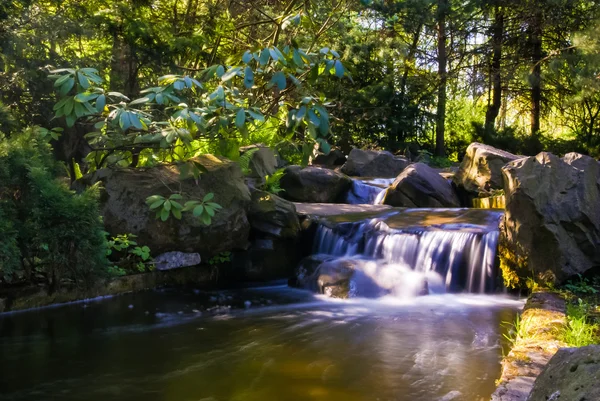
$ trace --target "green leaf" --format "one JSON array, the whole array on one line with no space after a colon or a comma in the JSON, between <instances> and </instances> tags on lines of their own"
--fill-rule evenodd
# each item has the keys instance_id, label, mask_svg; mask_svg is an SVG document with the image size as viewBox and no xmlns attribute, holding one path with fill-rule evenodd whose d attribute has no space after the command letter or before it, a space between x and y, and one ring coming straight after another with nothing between
<instances>
[{"instance_id":1,"label":"green leaf","mask_svg":"<svg viewBox=\"0 0 600 401\"><path fill-rule=\"evenodd\" d=\"M214 197L214 193L211 192L211 193L206 194L203 198L203 202L207 202L213 199Z\"/></svg>"},{"instance_id":2,"label":"green leaf","mask_svg":"<svg viewBox=\"0 0 600 401\"><path fill-rule=\"evenodd\" d=\"M146 97L141 97L143 98L136 99L129 103L130 106L141 104L144 104L150 102L152 99L148 96L144 96Z\"/></svg>"},{"instance_id":3,"label":"green leaf","mask_svg":"<svg viewBox=\"0 0 600 401\"><path fill-rule=\"evenodd\" d=\"M214 202L207 202L206 205L216 210L222 209L222 207L221 205Z\"/></svg>"},{"instance_id":4,"label":"green leaf","mask_svg":"<svg viewBox=\"0 0 600 401\"><path fill-rule=\"evenodd\" d=\"M75 101L82 103L90 101L95 99L99 96L98 94L83 92L85 93L80 93L78 94L74 97Z\"/></svg>"},{"instance_id":5,"label":"green leaf","mask_svg":"<svg viewBox=\"0 0 600 401\"><path fill-rule=\"evenodd\" d=\"M54 105L53 110L55 111L62 108L65 104L70 98L66 97L60 100Z\"/></svg>"},{"instance_id":6,"label":"green leaf","mask_svg":"<svg viewBox=\"0 0 600 401\"><path fill-rule=\"evenodd\" d=\"M236 128L240 128L244 126L246 120L246 116L245 111L243 108L240 108L237 113L236 115L235 124L238 127Z\"/></svg>"},{"instance_id":7,"label":"green leaf","mask_svg":"<svg viewBox=\"0 0 600 401\"><path fill-rule=\"evenodd\" d=\"M163 208L168 211L172 210L171 209L171 202L170 200L166 200L163 205Z\"/></svg>"},{"instance_id":8,"label":"green leaf","mask_svg":"<svg viewBox=\"0 0 600 401\"><path fill-rule=\"evenodd\" d=\"M171 201L172 211L177 210L182 210L183 208L183 204L182 206L179 202L172 200Z\"/></svg>"},{"instance_id":9,"label":"green leaf","mask_svg":"<svg viewBox=\"0 0 600 401\"><path fill-rule=\"evenodd\" d=\"M76 120L76 116L74 114L70 114L65 116L66 123L68 127L73 127L75 124Z\"/></svg>"},{"instance_id":10,"label":"green leaf","mask_svg":"<svg viewBox=\"0 0 600 401\"><path fill-rule=\"evenodd\" d=\"M247 50L242 57L242 61L246 64L248 64L252 59L252 53L248 50Z\"/></svg>"},{"instance_id":11,"label":"green leaf","mask_svg":"<svg viewBox=\"0 0 600 401\"><path fill-rule=\"evenodd\" d=\"M284 90L286 87L286 78L284 73L280 71L277 71L273 76L270 82L278 87L279 90Z\"/></svg>"},{"instance_id":12,"label":"green leaf","mask_svg":"<svg viewBox=\"0 0 600 401\"><path fill-rule=\"evenodd\" d=\"M260 113L250 110L247 110L248 114L255 120L260 122L264 122L265 120L264 116Z\"/></svg>"},{"instance_id":13,"label":"green leaf","mask_svg":"<svg viewBox=\"0 0 600 401\"><path fill-rule=\"evenodd\" d=\"M342 64L341 61L337 60L336 59L334 65L335 71L335 75L339 78L343 78L343 77L345 73L345 69Z\"/></svg>"},{"instance_id":14,"label":"green leaf","mask_svg":"<svg viewBox=\"0 0 600 401\"><path fill-rule=\"evenodd\" d=\"M211 217L215 215L215 211L211 208L207 206L205 206L205 210L208 215L211 216Z\"/></svg>"},{"instance_id":15,"label":"green leaf","mask_svg":"<svg viewBox=\"0 0 600 401\"><path fill-rule=\"evenodd\" d=\"M88 79L80 72L77 72L76 76L77 74L78 81L81 86L84 90L87 90L90 86Z\"/></svg>"},{"instance_id":16,"label":"green leaf","mask_svg":"<svg viewBox=\"0 0 600 401\"><path fill-rule=\"evenodd\" d=\"M173 208L171 212L173 215L177 220L181 220L182 216L181 210L176 208Z\"/></svg>"},{"instance_id":17,"label":"green leaf","mask_svg":"<svg viewBox=\"0 0 600 401\"><path fill-rule=\"evenodd\" d=\"M268 63L270 58L270 54L269 49L263 49L260 56L259 62L261 66L265 66Z\"/></svg>"},{"instance_id":18,"label":"green leaf","mask_svg":"<svg viewBox=\"0 0 600 401\"><path fill-rule=\"evenodd\" d=\"M237 76L241 69L240 67L234 67L236 68L232 68L222 75L221 80L224 82L226 82Z\"/></svg>"},{"instance_id":19,"label":"green leaf","mask_svg":"<svg viewBox=\"0 0 600 401\"><path fill-rule=\"evenodd\" d=\"M64 115L67 116L71 114L75 103L72 97L68 97L67 101L64 106Z\"/></svg>"},{"instance_id":20,"label":"green leaf","mask_svg":"<svg viewBox=\"0 0 600 401\"><path fill-rule=\"evenodd\" d=\"M106 104L106 98L104 94L102 94L96 99L96 103L95 105L96 109L98 112L102 112L103 111Z\"/></svg>"},{"instance_id":21,"label":"green leaf","mask_svg":"<svg viewBox=\"0 0 600 401\"><path fill-rule=\"evenodd\" d=\"M319 142L321 151L326 155L331 151L331 148L328 142L325 140L321 138L319 138L318 141Z\"/></svg>"},{"instance_id":22,"label":"green leaf","mask_svg":"<svg viewBox=\"0 0 600 401\"><path fill-rule=\"evenodd\" d=\"M181 200L183 198L182 195L178 194L173 194L168 198L171 200L175 199L176 200Z\"/></svg>"},{"instance_id":23,"label":"green leaf","mask_svg":"<svg viewBox=\"0 0 600 401\"><path fill-rule=\"evenodd\" d=\"M201 221L206 225L210 225L211 223L211 217L207 214L203 214L201 218Z\"/></svg>"},{"instance_id":24,"label":"green leaf","mask_svg":"<svg viewBox=\"0 0 600 401\"><path fill-rule=\"evenodd\" d=\"M146 198L146 204L150 204L149 205L157 201L158 200L164 200L164 197L163 197L159 195L153 195L151 196Z\"/></svg>"},{"instance_id":25,"label":"green leaf","mask_svg":"<svg viewBox=\"0 0 600 401\"><path fill-rule=\"evenodd\" d=\"M306 114L307 108L306 110L306 106L301 106L295 116L295 118L298 122L302 120Z\"/></svg>"},{"instance_id":26,"label":"green leaf","mask_svg":"<svg viewBox=\"0 0 600 401\"><path fill-rule=\"evenodd\" d=\"M162 208L160 214L160 218L163 222L167 220L170 214L169 210L167 210L164 208Z\"/></svg>"},{"instance_id":27,"label":"green leaf","mask_svg":"<svg viewBox=\"0 0 600 401\"><path fill-rule=\"evenodd\" d=\"M158 199L160 200L156 200L154 203L150 204L150 209L152 210L156 209L161 206L166 201L163 199Z\"/></svg>"},{"instance_id":28,"label":"green leaf","mask_svg":"<svg viewBox=\"0 0 600 401\"><path fill-rule=\"evenodd\" d=\"M203 214L204 208L204 206L202 205L197 205L193 210L193 216L196 217L197 217Z\"/></svg>"},{"instance_id":29,"label":"green leaf","mask_svg":"<svg viewBox=\"0 0 600 401\"><path fill-rule=\"evenodd\" d=\"M69 77L65 82L65 83L61 85L59 92L60 95L63 96L67 95L69 91L73 88L75 80L71 77Z\"/></svg>"},{"instance_id":30,"label":"green leaf","mask_svg":"<svg viewBox=\"0 0 600 401\"><path fill-rule=\"evenodd\" d=\"M56 88L57 88L63 85L63 84L72 76L68 74L60 77L55 81L54 86Z\"/></svg>"},{"instance_id":31,"label":"green leaf","mask_svg":"<svg viewBox=\"0 0 600 401\"><path fill-rule=\"evenodd\" d=\"M320 125L321 121L319 117L316 114L314 110L315 109L310 109L308 112L309 121L316 127L318 128Z\"/></svg>"},{"instance_id":32,"label":"green leaf","mask_svg":"<svg viewBox=\"0 0 600 401\"><path fill-rule=\"evenodd\" d=\"M218 67L216 69L216 74L218 78L220 78L225 74L225 70L223 66L222 65L218 65Z\"/></svg>"},{"instance_id":33,"label":"green leaf","mask_svg":"<svg viewBox=\"0 0 600 401\"><path fill-rule=\"evenodd\" d=\"M249 66L245 68L244 75L244 86L248 89L252 88L254 85L254 72Z\"/></svg>"}]
</instances>

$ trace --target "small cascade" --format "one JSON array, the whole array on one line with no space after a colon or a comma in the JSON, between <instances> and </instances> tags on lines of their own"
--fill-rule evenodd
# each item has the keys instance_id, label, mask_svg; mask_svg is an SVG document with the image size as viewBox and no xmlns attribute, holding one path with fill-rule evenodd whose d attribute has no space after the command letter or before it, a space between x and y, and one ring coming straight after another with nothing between
<instances>
[{"instance_id":1,"label":"small cascade","mask_svg":"<svg viewBox=\"0 0 600 401\"><path fill-rule=\"evenodd\" d=\"M395 209L370 219L359 221L322 221L318 227L314 241L314 254L329 256L329 265L337 263L354 270L351 288L357 296L373 295L373 287L377 296L388 294L398 296L432 293L455 292L483 293L495 290L495 259L499 233L498 224L503 212L492 210L456 209ZM361 283L368 282L372 288L366 292L361 290Z\"/></svg>"},{"instance_id":2,"label":"small cascade","mask_svg":"<svg viewBox=\"0 0 600 401\"><path fill-rule=\"evenodd\" d=\"M352 186L347 195L345 203L350 204L381 204L385 196L385 193L388 187L394 182L395 178L376 178L372 179L354 179Z\"/></svg>"}]
</instances>

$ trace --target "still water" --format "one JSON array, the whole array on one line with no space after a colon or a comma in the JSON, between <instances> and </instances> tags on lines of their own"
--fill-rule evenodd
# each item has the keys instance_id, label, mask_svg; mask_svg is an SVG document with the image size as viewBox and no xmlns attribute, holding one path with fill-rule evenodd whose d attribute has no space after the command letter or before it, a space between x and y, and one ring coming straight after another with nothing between
<instances>
[{"instance_id":1,"label":"still water","mask_svg":"<svg viewBox=\"0 0 600 401\"><path fill-rule=\"evenodd\" d=\"M436 295L407 300L394 299L331 301L303 291L278 286L265 288L215 293L192 291L152 291L90 302L20 313L0 315L0 400L51 400L222 401L226 400L263 401L277 400L382 401L476 401L489 399L499 374L506 322L512 321L523 302L501 296L469 295Z\"/></svg>"}]
</instances>

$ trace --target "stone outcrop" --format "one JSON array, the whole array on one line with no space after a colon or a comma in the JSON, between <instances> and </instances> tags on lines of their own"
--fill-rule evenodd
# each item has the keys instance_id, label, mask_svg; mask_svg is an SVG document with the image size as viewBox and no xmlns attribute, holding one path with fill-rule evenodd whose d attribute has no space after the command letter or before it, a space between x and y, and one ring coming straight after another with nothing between
<instances>
[{"instance_id":1,"label":"stone outcrop","mask_svg":"<svg viewBox=\"0 0 600 401\"><path fill-rule=\"evenodd\" d=\"M172 252L167 252L159 255L153 258L154 263L157 270L167 270L198 265L201 263L201 258L200 254L196 253L187 253L174 251Z\"/></svg>"},{"instance_id":2,"label":"stone outcrop","mask_svg":"<svg viewBox=\"0 0 600 401\"><path fill-rule=\"evenodd\" d=\"M583 273L592 268L600 266L600 213L599 170L597 160L571 152L562 159L550 153L542 152L536 156L519 159L509 163L503 169L506 198L506 212L501 233L501 260L505 278L508 270L514 270L515 274L531 272L562 281L572 275Z\"/></svg>"},{"instance_id":3,"label":"stone outcrop","mask_svg":"<svg viewBox=\"0 0 600 401\"><path fill-rule=\"evenodd\" d=\"M352 185L352 180L343 174L332 170L316 167L307 167L303 169L299 166L290 166L285 169L284 174L280 181L281 188L285 191L280 194L287 199L299 202L334 203L342 200Z\"/></svg>"},{"instance_id":4,"label":"stone outcrop","mask_svg":"<svg viewBox=\"0 0 600 401\"><path fill-rule=\"evenodd\" d=\"M277 170L278 162L275 152L270 148L264 145L258 144L240 148L241 155L248 154L250 158L248 162L248 176L252 178L256 178L263 182L266 175L272 175Z\"/></svg>"},{"instance_id":5,"label":"stone outcrop","mask_svg":"<svg viewBox=\"0 0 600 401\"><path fill-rule=\"evenodd\" d=\"M397 178L388 190L383 203L387 205L402 207L460 207L459 201L450 183L440 175L437 171L426 165L421 163L415 163L406 168Z\"/></svg>"},{"instance_id":6,"label":"stone outcrop","mask_svg":"<svg viewBox=\"0 0 600 401\"><path fill-rule=\"evenodd\" d=\"M252 229L258 232L278 238L297 238L300 229L300 225L297 213L294 204L266 191L256 190L252 190L250 207L248 211L248 216Z\"/></svg>"},{"instance_id":7,"label":"stone outcrop","mask_svg":"<svg viewBox=\"0 0 600 401\"><path fill-rule=\"evenodd\" d=\"M250 192L244 182L241 170L238 164L226 159L204 154L194 160L206 170L197 181L192 177L181 180L178 168L173 165L162 166L145 169L103 169L81 179L76 186L90 185L100 181L103 187L101 195L101 210L106 230L112 235L131 233L137 235L137 243L149 246L153 254L174 251L199 253L206 260L224 251L247 248L250 226L246 213L250 203ZM153 195L159 195L167 198L174 193L180 193L183 198L182 202L193 200L202 200L205 195L210 192L214 193L214 201L222 206L222 210L217 211L210 225L206 226L190 212L183 213L182 219L178 220L172 216L165 223L155 217L155 212L149 209L145 199Z\"/></svg>"},{"instance_id":8,"label":"stone outcrop","mask_svg":"<svg viewBox=\"0 0 600 401\"><path fill-rule=\"evenodd\" d=\"M564 400L583 401L600 400L600 386L598 381L600 377L600 345L591 345L586 347L576 348L561 348L551 359L545 369L536 380L528 401L559 401Z\"/></svg>"},{"instance_id":9,"label":"stone outcrop","mask_svg":"<svg viewBox=\"0 0 600 401\"><path fill-rule=\"evenodd\" d=\"M392 178L397 176L411 163L404 157L395 156L391 153L386 151L380 151L353 149L350 153L346 162L341 168L341 172L349 176L366 177L373 177Z\"/></svg>"},{"instance_id":10,"label":"stone outcrop","mask_svg":"<svg viewBox=\"0 0 600 401\"><path fill-rule=\"evenodd\" d=\"M508 163L520 157L510 153L490 146L478 143L471 143L467 149L466 154L457 173L454 176L453 181L456 186L473 195L476 196L480 193L488 193L493 190L503 189L502 167Z\"/></svg>"},{"instance_id":11,"label":"stone outcrop","mask_svg":"<svg viewBox=\"0 0 600 401\"><path fill-rule=\"evenodd\" d=\"M343 165L346 161L346 157L342 151L338 149L332 149L327 155L323 154L317 155L312 162L313 165L327 166L332 167L339 166Z\"/></svg>"}]
</instances>

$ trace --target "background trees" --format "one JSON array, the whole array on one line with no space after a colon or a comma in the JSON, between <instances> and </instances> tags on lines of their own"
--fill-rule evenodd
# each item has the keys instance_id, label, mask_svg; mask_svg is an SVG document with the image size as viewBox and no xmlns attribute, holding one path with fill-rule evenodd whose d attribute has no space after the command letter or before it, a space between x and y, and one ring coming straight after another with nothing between
<instances>
[{"instance_id":1,"label":"background trees","mask_svg":"<svg viewBox=\"0 0 600 401\"><path fill-rule=\"evenodd\" d=\"M254 89L255 105L269 116L268 123L260 126L260 138L283 149L303 142L304 128L290 135L285 114L278 109L299 109L299 103L308 92L327 106L332 127L328 141L348 150L351 146L387 148L396 152L419 148L457 160L469 141L478 140L501 146L515 152L532 153L544 148L560 152L573 149L597 155L599 146L598 47L596 43L600 7L596 2L557 0L532 1L430 0L261 0L249 2L234 0L11 0L0 5L0 100L7 107L14 121L0 112L0 126L7 134L16 124L22 127L33 124L47 126L54 115L53 83L45 78L51 68L68 67L95 67L104 83L103 90L120 92L131 99L140 98L140 89L156 86L156 77L170 74L199 78L210 65L238 66L244 53L270 48L302 49L306 53L317 53L325 47L335 49L345 68L345 80L313 79L309 69L294 75L304 85L301 91L289 85L271 107L263 91ZM63 117L50 123L67 129L56 148L64 160L81 144L66 137L80 138L93 130L81 121L67 128ZM233 146L215 145L206 150L224 153L259 136L232 138Z\"/></svg>"}]
</instances>

